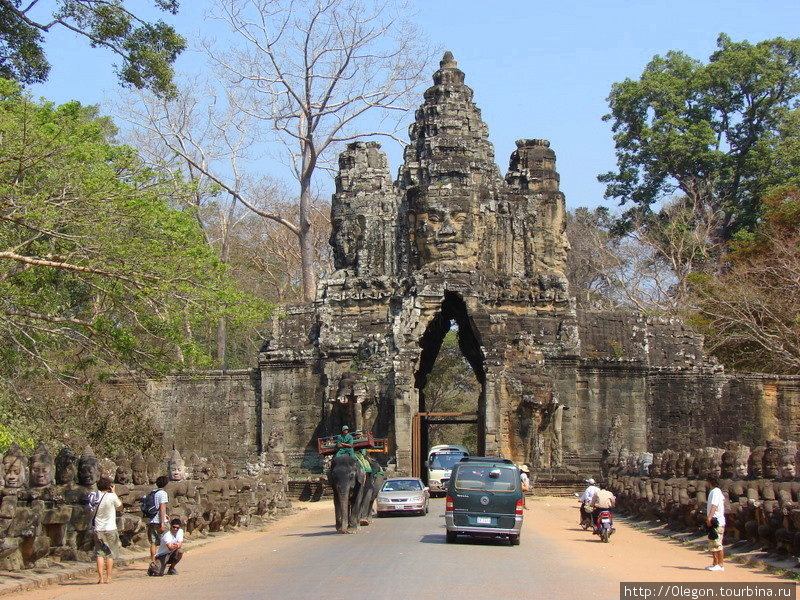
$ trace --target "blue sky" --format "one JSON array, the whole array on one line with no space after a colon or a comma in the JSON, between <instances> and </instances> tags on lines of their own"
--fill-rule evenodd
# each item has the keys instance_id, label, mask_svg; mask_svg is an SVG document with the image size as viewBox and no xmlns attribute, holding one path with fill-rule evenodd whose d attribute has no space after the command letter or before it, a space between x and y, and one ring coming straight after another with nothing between
<instances>
[{"instance_id":1,"label":"blue sky","mask_svg":"<svg viewBox=\"0 0 800 600\"><path fill-rule=\"evenodd\" d=\"M800 3L796 0L672 0L539 2L532 0L410 0L410 6L418 13L415 20L434 45L453 51L488 125L500 170L505 173L516 138L548 138L559 159L557 165L568 208L606 204L597 175L615 167L614 148L609 125L600 120L607 109L606 99L612 83L639 76L653 55L679 49L704 62L715 49L717 35L723 31L737 41L745 39L754 42L780 36L789 38L800 36ZM89 49L84 42L63 31L51 36L46 49L53 68L49 82L32 87L33 93L57 102L75 99L87 104L108 102L126 92L117 86L111 67L115 57L106 51ZM165 19L191 40L210 31L215 24L202 18L209 0L183 0L180 16ZM180 58L178 70L195 72L204 64L202 56L189 52ZM401 152L385 142L393 175L401 163Z\"/></svg>"}]
</instances>

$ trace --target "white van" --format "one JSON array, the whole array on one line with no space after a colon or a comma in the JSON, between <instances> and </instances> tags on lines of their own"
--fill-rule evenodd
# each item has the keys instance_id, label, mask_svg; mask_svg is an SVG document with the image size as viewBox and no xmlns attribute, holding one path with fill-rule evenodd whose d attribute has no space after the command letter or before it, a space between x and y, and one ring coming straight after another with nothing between
<instances>
[{"instance_id":1,"label":"white van","mask_svg":"<svg viewBox=\"0 0 800 600\"><path fill-rule=\"evenodd\" d=\"M453 466L464 457L470 456L469 450L465 446L450 444L452 445L437 445L430 448L425 465L427 469L428 479L428 485L431 495L438 494L445 494Z\"/></svg>"}]
</instances>

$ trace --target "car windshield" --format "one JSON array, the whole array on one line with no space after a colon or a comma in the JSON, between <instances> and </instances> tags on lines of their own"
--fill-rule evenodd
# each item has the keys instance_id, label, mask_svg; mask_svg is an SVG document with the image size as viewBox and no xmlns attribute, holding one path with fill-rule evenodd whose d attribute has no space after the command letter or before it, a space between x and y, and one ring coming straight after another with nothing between
<instances>
[{"instance_id":1,"label":"car windshield","mask_svg":"<svg viewBox=\"0 0 800 600\"><path fill-rule=\"evenodd\" d=\"M419 480L396 480L394 481L387 481L381 490L387 492L394 491L419 491L423 488Z\"/></svg>"},{"instance_id":2,"label":"car windshield","mask_svg":"<svg viewBox=\"0 0 800 600\"><path fill-rule=\"evenodd\" d=\"M456 489L467 490L483 490L499 492L512 492L516 490L517 478L515 469L505 467L487 466L477 466L464 465L458 471L455 483Z\"/></svg>"},{"instance_id":3,"label":"car windshield","mask_svg":"<svg viewBox=\"0 0 800 600\"><path fill-rule=\"evenodd\" d=\"M468 454L461 452L456 453L436 453L431 455L430 460L430 468L440 470L451 470L455 464Z\"/></svg>"}]
</instances>

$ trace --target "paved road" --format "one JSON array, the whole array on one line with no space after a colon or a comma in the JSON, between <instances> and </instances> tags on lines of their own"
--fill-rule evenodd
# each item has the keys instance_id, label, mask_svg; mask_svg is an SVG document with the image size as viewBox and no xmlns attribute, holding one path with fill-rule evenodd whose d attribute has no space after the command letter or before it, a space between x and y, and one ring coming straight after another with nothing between
<instances>
[{"instance_id":1,"label":"paved road","mask_svg":"<svg viewBox=\"0 0 800 600\"><path fill-rule=\"evenodd\" d=\"M740 581L769 580L766 575L731 565L725 574L713 574L703 570L709 559L696 552L621 526L609 545L574 527L571 501L537 499L527 512L520 546L512 547L505 541L465 541L455 545L445 543L443 499L434 499L427 517L406 516L378 519L354 536L335 533L331 504L318 504L272 525L266 532L243 532L188 552L177 577L147 578L142 563L120 570L112 585L94 585L86 579L16 596L20 600L111 598L116 600L190 597L197 600L227 598L241 600L274 598L334 600L364 597L374 600L458 598L462 600L505 598L619 598L619 581L720 581ZM658 569L652 567L654 560L665 564Z\"/></svg>"}]
</instances>

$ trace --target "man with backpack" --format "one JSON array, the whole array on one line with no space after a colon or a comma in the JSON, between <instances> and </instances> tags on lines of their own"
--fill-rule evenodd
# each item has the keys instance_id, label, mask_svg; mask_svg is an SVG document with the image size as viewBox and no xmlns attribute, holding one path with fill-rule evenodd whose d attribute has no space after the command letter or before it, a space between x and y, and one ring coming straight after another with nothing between
<instances>
[{"instance_id":1,"label":"man with backpack","mask_svg":"<svg viewBox=\"0 0 800 600\"><path fill-rule=\"evenodd\" d=\"M146 517L150 515L151 519L147 526L147 534L150 545L150 551L151 563L155 563L156 552L161 543L161 536L166 530L168 521L167 514L168 494L163 488L168 484L169 480L167 476L163 475L156 479L157 489L146 496L146 500L143 509Z\"/></svg>"}]
</instances>

